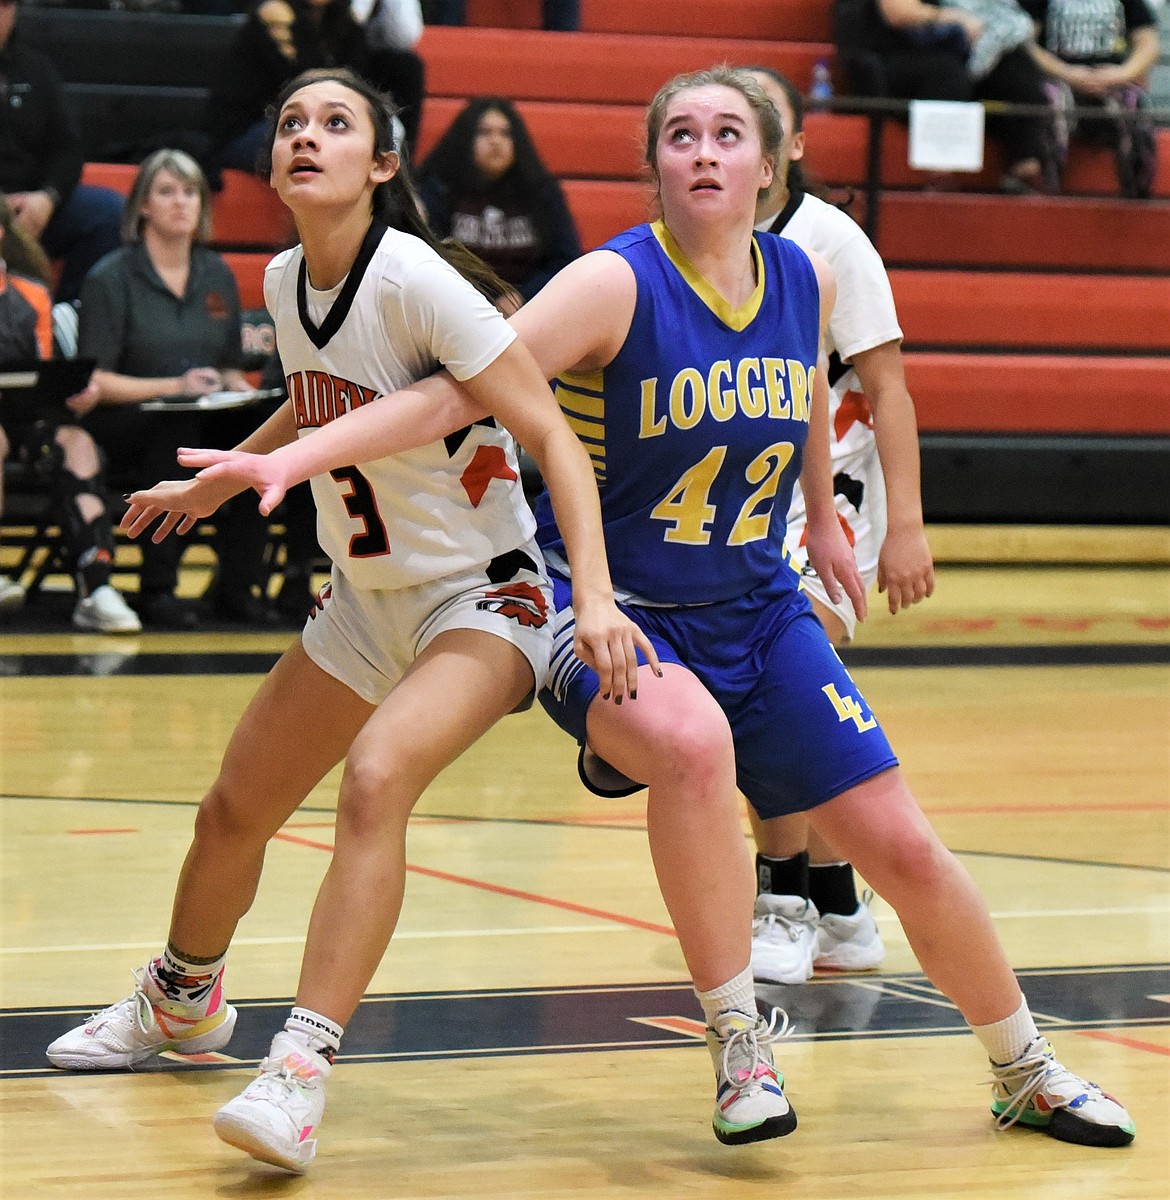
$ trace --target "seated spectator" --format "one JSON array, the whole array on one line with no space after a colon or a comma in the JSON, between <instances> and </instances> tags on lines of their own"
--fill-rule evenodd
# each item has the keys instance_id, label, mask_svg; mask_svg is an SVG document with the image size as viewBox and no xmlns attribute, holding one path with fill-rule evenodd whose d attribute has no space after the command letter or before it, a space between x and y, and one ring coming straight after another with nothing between
<instances>
[{"instance_id":1,"label":"seated spectator","mask_svg":"<svg viewBox=\"0 0 1170 1200\"><path fill-rule=\"evenodd\" d=\"M986 22L967 9L926 0L834 0L834 21L837 44L855 95L962 101L995 100L1040 106L1047 104L1043 75L1026 46L1018 44L1002 53L982 77L975 78L967 64L973 47L985 32ZM1052 190L1056 185L1052 122L1047 116L993 114L988 117L988 129L1002 140L1009 166L1001 184L1005 191Z\"/></svg>"},{"instance_id":2,"label":"seated spectator","mask_svg":"<svg viewBox=\"0 0 1170 1200\"><path fill-rule=\"evenodd\" d=\"M580 0L542 0L542 25L545 30L558 31L577 31L580 23ZM460 26L466 24L466 0L431 0L426 6L427 23Z\"/></svg>"},{"instance_id":3,"label":"seated spectator","mask_svg":"<svg viewBox=\"0 0 1170 1200\"><path fill-rule=\"evenodd\" d=\"M208 130L214 146L208 164L213 174L226 167L254 172L258 154L264 143L266 107L288 79L310 68L345 65L391 93L401 108L408 146L412 145L420 121L424 73L421 59L410 50L372 49L366 31L351 11L350 0L263 0L250 9L227 54L211 90L208 108Z\"/></svg>"},{"instance_id":4,"label":"seated spectator","mask_svg":"<svg viewBox=\"0 0 1170 1200\"><path fill-rule=\"evenodd\" d=\"M118 246L122 197L112 190L79 183L83 161L80 136L68 110L60 77L47 57L21 43L16 27L18 0L0 0L0 78L4 83L0 98L0 193L6 194L18 226L41 243L49 257L64 259L56 296L60 300L76 299L86 272L98 259Z\"/></svg>"},{"instance_id":5,"label":"seated spectator","mask_svg":"<svg viewBox=\"0 0 1170 1200\"><path fill-rule=\"evenodd\" d=\"M391 93L399 109L397 116L404 126L407 149L413 154L416 145L425 94L425 63L415 51L424 29L420 0L351 0L351 13L364 28L371 61L369 76Z\"/></svg>"},{"instance_id":6,"label":"seated spectator","mask_svg":"<svg viewBox=\"0 0 1170 1200\"><path fill-rule=\"evenodd\" d=\"M0 397L0 463L11 454L32 465L58 500L62 533L78 591L72 619L75 628L106 633L135 633L141 629L140 621L109 581L114 560L114 532L100 455L90 435L70 419L51 422L9 412ZM51 301L47 286L49 264L40 248L15 222L10 205L0 197L0 366L52 357ZM25 597L20 581L0 576L0 608L18 605ZM98 392L93 383L65 402L69 410L79 418L95 404ZM0 513L3 509L3 476L0 472Z\"/></svg>"},{"instance_id":7,"label":"seated spectator","mask_svg":"<svg viewBox=\"0 0 1170 1200\"><path fill-rule=\"evenodd\" d=\"M441 236L456 239L490 266L524 300L530 299L557 271L581 254L580 240L561 187L540 160L523 121L510 102L498 97L479 97L462 110L419 168L419 193L433 228Z\"/></svg>"},{"instance_id":8,"label":"seated spectator","mask_svg":"<svg viewBox=\"0 0 1170 1200\"><path fill-rule=\"evenodd\" d=\"M1064 94L1062 107L1099 106L1108 110L1136 112L1148 102L1142 88L1147 74L1158 61L1161 46L1156 18L1145 0L1021 0L1038 25L1038 43L1030 48L1035 61ZM1121 191L1130 197L1145 198L1150 194L1156 167L1156 141L1149 121L1140 119L1116 121L1085 119L1076 123L1076 134L1088 143L1111 147L1115 152Z\"/></svg>"},{"instance_id":9,"label":"seated spectator","mask_svg":"<svg viewBox=\"0 0 1170 1200\"><path fill-rule=\"evenodd\" d=\"M162 396L201 395L221 390L247 390L249 384L238 368L242 361L240 308L235 280L223 258L206 245L210 235L209 188L196 162L182 151L162 150L150 156L140 167L127 203L123 231L125 246L102 260L87 277L81 298L78 354L98 360L95 375L100 401L86 423L107 455L114 473L139 485L175 475L177 448L184 445L232 446L258 424L260 413L249 408L216 413L143 411L142 402ZM257 592L266 575L263 561L268 526L253 504L245 499L221 509L216 518L217 575L209 596L213 615L225 620L261 623L267 612ZM190 629L197 615L174 595L184 541L171 536L159 545L143 538L138 610L146 625Z\"/></svg>"}]
</instances>

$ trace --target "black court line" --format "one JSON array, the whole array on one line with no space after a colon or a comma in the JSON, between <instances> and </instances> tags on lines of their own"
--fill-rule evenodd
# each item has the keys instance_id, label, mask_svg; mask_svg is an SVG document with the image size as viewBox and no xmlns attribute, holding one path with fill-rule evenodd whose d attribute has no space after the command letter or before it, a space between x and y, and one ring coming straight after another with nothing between
<instances>
[{"instance_id":1,"label":"black court line","mask_svg":"<svg viewBox=\"0 0 1170 1200\"><path fill-rule=\"evenodd\" d=\"M569 818L528 818L436 813L416 811L415 817L424 821L445 822L472 825L509 825L645 833L646 825L641 822L625 822L582 821ZM950 846L951 852L957 855L1009 861L1037 862L1047 864L1166 874L1170 874L1170 868L1157 865L1112 862L1107 860L1084 859L998 851L973 850ZM200 801L133 798L36 795L0 793L0 800L15 799L43 803L149 806L171 808L197 808ZM336 816L336 807L301 805L296 814ZM956 815L943 810L930 814L935 818Z\"/></svg>"},{"instance_id":2,"label":"black court line","mask_svg":"<svg viewBox=\"0 0 1170 1200\"><path fill-rule=\"evenodd\" d=\"M971 645L843 648L839 654L847 666L905 668L1170 665L1170 642L1020 645ZM200 652L182 653L106 651L93 653L0 654L0 678L45 677L80 677L191 676L264 674L272 668L280 654L269 652Z\"/></svg>"},{"instance_id":3,"label":"black court line","mask_svg":"<svg viewBox=\"0 0 1170 1200\"><path fill-rule=\"evenodd\" d=\"M694 1046L701 1036L702 1014L688 984L653 984L405 993L366 997L347 1027L341 1058L364 1063ZM919 974L838 978L792 987L759 987L756 994L762 1010L778 1005L788 1013L797 1041L951 1035L968 1032L960 1013ZM1170 1025L1170 1005L1153 997L1170 993L1170 964L1023 971L1025 989L1040 1028L1052 1031ZM71 1007L50 1009L11 1009L0 1012L0 1076L21 1077L60 1074L46 1065L43 1048L93 1010ZM226 1062L151 1061L138 1071L224 1070L260 1061L286 1016L292 999L242 1001Z\"/></svg>"}]
</instances>

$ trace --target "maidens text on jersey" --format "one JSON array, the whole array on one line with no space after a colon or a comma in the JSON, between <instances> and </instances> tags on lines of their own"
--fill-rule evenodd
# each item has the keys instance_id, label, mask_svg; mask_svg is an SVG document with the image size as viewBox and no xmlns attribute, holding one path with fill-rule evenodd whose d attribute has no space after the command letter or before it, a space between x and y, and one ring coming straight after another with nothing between
<instances>
[{"instance_id":1,"label":"maidens text on jersey","mask_svg":"<svg viewBox=\"0 0 1170 1200\"><path fill-rule=\"evenodd\" d=\"M320 427L354 409L370 402L380 394L376 390L320 370L306 370L289 373L285 378L287 392L293 406L297 429Z\"/></svg>"}]
</instances>

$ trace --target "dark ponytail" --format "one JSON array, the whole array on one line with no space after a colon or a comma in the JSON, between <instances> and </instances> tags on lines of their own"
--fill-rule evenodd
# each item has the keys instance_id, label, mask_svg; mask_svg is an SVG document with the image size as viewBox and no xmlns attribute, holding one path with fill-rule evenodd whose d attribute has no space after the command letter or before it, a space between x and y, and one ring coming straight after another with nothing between
<instances>
[{"instance_id":1,"label":"dark ponytail","mask_svg":"<svg viewBox=\"0 0 1170 1200\"><path fill-rule=\"evenodd\" d=\"M430 227L412 182L404 151L396 145L395 131L397 107L389 97L347 68L319 68L303 72L286 83L267 112L268 126L265 147L258 165L261 175L271 173L271 158L280 112L293 94L305 87L322 82L335 82L355 93L365 101L374 129L373 155L380 156L393 152L399 154L400 168L390 180L374 187L371 217L388 226L421 239L493 304L512 290L485 263L458 242L439 239Z\"/></svg>"},{"instance_id":2,"label":"dark ponytail","mask_svg":"<svg viewBox=\"0 0 1170 1200\"><path fill-rule=\"evenodd\" d=\"M793 83L782 73L772 68L763 66L751 66L746 69L756 74L763 74L772 80L784 91L793 115L793 135L803 130L805 107L803 96ZM806 172L801 161L789 161L785 182L790 192L812 195L822 200L831 201L832 192L829 188Z\"/></svg>"}]
</instances>

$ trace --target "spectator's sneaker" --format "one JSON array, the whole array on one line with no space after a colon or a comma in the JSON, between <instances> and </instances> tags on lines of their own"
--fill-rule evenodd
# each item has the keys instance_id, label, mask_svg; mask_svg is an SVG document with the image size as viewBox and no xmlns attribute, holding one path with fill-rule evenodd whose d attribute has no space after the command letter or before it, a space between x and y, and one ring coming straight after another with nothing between
<instances>
[{"instance_id":1,"label":"spectator's sneaker","mask_svg":"<svg viewBox=\"0 0 1170 1200\"><path fill-rule=\"evenodd\" d=\"M1129 1145L1134 1140L1135 1126L1128 1112L1114 1099L1094 1084L1076 1076L1056 1060L1053 1049L1045 1038L1037 1037L1017 1061L1002 1066L992 1063L993 1098L991 1107L998 1128L1005 1129L1015 1124L1043 1129L1057 1139L1077 1144L1106 1147Z\"/></svg>"},{"instance_id":2,"label":"spectator's sneaker","mask_svg":"<svg viewBox=\"0 0 1170 1200\"><path fill-rule=\"evenodd\" d=\"M142 627L139 617L128 605L120 593L109 583L96 588L90 596L79 599L73 613L72 621L75 629L108 633L138 633Z\"/></svg>"},{"instance_id":3,"label":"spectator's sneaker","mask_svg":"<svg viewBox=\"0 0 1170 1200\"><path fill-rule=\"evenodd\" d=\"M299 1174L307 1170L316 1152L315 1132L322 1119L325 1102L325 1083L332 1068L330 1062L299 1039L283 1031L275 1036L268 1057L261 1062L259 1076L238 1096L220 1109L213 1120L215 1132L222 1140L259 1160Z\"/></svg>"},{"instance_id":4,"label":"spectator's sneaker","mask_svg":"<svg viewBox=\"0 0 1170 1200\"><path fill-rule=\"evenodd\" d=\"M754 914L751 959L752 977L759 982L785 984L795 984L807 981L813 974L813 959L816 952L818 915L816 908L805 898L794 896L780 896L762 893L756 897Z\"/></svg>"},{"instance_id":5,"label":"spectator's sneaker","mask_svg":"<svg viewBox=\"0 0 1170 1200\"><path fill-rule=\"evenodd\" d=\"M816 951L813 966L818 969L850 971L875 969L882 963L885 953L883 943L869 906L873 892L866 892L853 915L822 914L818 922Z\"/></svg>"},{"instance_id":6,"label":"spectator's sneaker","mask_svg":"<svg viewBox=\"0 0 1170 1200\"><path fill-rule=\"evenodd\" d=\"M24 603L26 596L26 592L23 586L16 580L6 576L0 576L0 610L15 608Z\"/></svg>"},{"instance_id":7,"label":"spectator's sneaker","mask_svg":"<svg viewBox=\"0 0 1170 1200\"><path fill-rule=\"evenodd\" d=\"M797 1119L783 1092L783 1077L777 1074L770 1046L787 1033L788 1017L778 1009L773 1009L771 1020L733 1010L718 1014L714 1027L708 1027L706 1037L716 1074L717 1091L713 1122L714 1135L724 1144L742 1144L783 1136L796 1129ZM778 1015L784 1019L778 1032L775 1028Z\"/></svg>"},{"instance_id":8,"label":"spectator's sneaker","mask_svg":"<svg viewBox=\"0 0 1170 1200\"><path fill-rule=\"evenodd\" d=\"M156 990L145 968L134 972L135 990L130 997L92 1016L83 1024L55 1040L47 1049L47 1055L53 1066L73 1070L105 1070L130 1067L166 1050L189 1054L219 1050L230 1040L236 1019L236 1010L223 1001L222 977L216 982L206 1015L195 1013L191 1007L166 1000Z\"/></svg>"}]
</instances>

